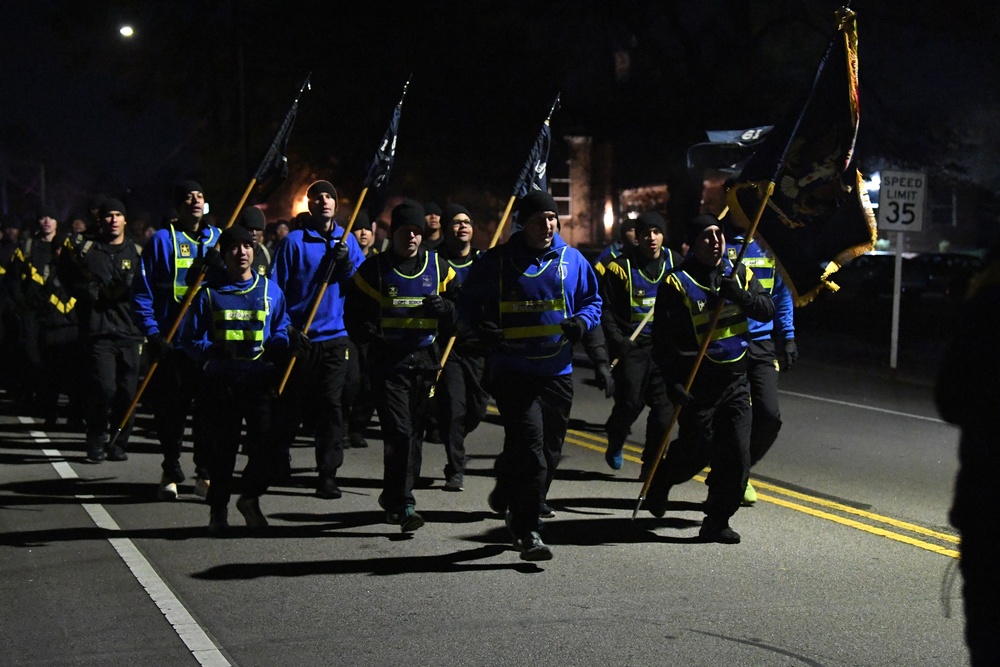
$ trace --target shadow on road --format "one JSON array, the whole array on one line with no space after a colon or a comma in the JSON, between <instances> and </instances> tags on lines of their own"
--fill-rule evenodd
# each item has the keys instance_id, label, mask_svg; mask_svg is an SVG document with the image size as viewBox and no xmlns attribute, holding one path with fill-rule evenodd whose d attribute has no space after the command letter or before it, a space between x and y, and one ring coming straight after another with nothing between
<instances>
[{"instance_id":1,"label":"shadow on road","mask_svg":"<svg viewBox=\"0 0 1000 667\"><path fill-rule=\"evenodd\" d=\"M252 563L219 565L191 575L194 579L211 580L242 580L266 577L294 577L323 575L368 574L372 576L387 576L417 573L454 573L510 570L527 574L543 572L542 568L532 563L519 562L501 563L479 563L474 561L495 557L513 549L498 545L486 545L481 547L433 556L413 556L307 562L286 562Z\"/></svg>"}]
</instances>

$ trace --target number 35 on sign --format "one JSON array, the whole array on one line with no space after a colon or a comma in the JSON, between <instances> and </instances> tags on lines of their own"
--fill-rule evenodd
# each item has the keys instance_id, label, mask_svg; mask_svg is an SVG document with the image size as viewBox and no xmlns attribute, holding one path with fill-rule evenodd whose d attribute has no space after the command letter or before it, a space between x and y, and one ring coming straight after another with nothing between
<instances>
[{"instance_id":1,"label":"number 35 on sign","mask_svg":"<svg viewBox=\"0 0 1000 667\"><path fill-rule=\"evenodd\" d=\"M878 229L886 231L907 232L920 232L922 228L926 191L926 176L923 172L883 170L881 174L878 215Z\"/></svg>"}]
</instances>

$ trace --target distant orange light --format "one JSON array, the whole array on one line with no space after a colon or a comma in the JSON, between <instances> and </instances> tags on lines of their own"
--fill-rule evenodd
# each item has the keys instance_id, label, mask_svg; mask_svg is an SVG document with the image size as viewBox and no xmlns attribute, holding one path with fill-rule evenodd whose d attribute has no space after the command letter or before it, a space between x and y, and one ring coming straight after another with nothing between
<instances>
[{"instance_id":1,"label":"distant orange light","mask_svg":"<svg viewBox=\"0 0 1000 667\"><path fill-rule=\"evenodd\" d=\"M300 198L295 200L292 207L292 215L294 216L304 212L308 211L308 194L303 194Z\"/></svg>"}]
</instances>

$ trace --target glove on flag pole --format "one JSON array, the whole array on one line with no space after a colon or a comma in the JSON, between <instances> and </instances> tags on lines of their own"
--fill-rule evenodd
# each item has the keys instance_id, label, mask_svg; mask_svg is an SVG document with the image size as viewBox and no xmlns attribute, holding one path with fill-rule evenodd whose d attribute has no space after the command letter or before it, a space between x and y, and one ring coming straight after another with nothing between
<instances>
[{"instance_id":1,"label":"glove on flag pole","mask_svg":"<svg viewBox=\"0 0 1000 667\"><path fill-rule=\"evenodd\" d=\"M557 94L539 134L519 175L511 196L489 245L489 250L496 246L501 236L516 200L526 195L532 190L547 192L547 164L551 142L551 132L550 121L555 111L559 108L561 94ZM434 397L437 382L454 345L456 337L452 336L448 341L442 355L434 383L431 387L430 397ZM516 213L514 222L516 225Z\"/></svg>"},{"instance_id":2,"label":"glove on flag pole","mask_svg":"<svg viewBox=\"0 0 1000 667\"><path fill-rule=\"evenodd\" d=\"M282 180L287 176L287 160L285 154L291 130L296 116L300 97L306 89L311 89L310 81L311 72L302 84L294 101L260 165L253 176L223 230L227 229L233 225L251 192L258 183L272 178L276 172ZM177 317L164 337L168 343L173 340L182 321L193 301L207 272L207 266L202 265L195 281L188 286ZM152 378L158 366L158 362L154 361L150 366L129 407L111 439L109 446L113 446L129 421Z\"/></svg>"},{"instance_id":3,"label":"glove on flag pole","mask_svg":"<svg viewBox=\"0 0 1000 667\"><path fill-rule=\"evenodd\" d=\"M849 245L837 253L863 252L873 244L875 223L863 189L859 194L860 174L850 165L857 128L857 44L855 14L843 7L837 13L839 35L833 39L818 68L813 87L796 121L791 127L772 131L744 169L739 181L728 193L729 208L739 224L748 230L733 266L739 265L745 255L748 240L762 227L765 216L775 229L787 229L795 240L806 245L771 246L779 262L793 263L798 268L811 268L815 283L809 292L797 292L796 299L807 304L826 285L823 268L818 260L811 266L819 243L795 234L807 228L806 223L780 215L781 209L771 200L778 178L790 175L785 165L795 149L798 163L817 154L823 161L818 176L813 169L818 165L810 163L804 175L809 178L802 187L822 177L827 187L819 200L827 202L829 220L810 220L822 230L832 230L819 238L826 240L834 233L833 224L845 226L853 220L860 227L853 232L864 237L853 246ZM632 518L636 517L654 480L655 474L669 447L669 439L683 406L677 405L643 485ZM726 302L720 298L685 384L685 391L690 391ZM841 100L845 82L849 84L850 128L830 124L835 99ZM858 181L852 188L841 180L841 174L853 175ZM831 142L822 147L809 145L816 140ZM824 67L837 60L838 51L842 57L839 66ZM800 138L799 128L805 128L809 133ZM770 246L773 237L761 234ZM781 201L796 202L786 195ZM839 73L841 79L833 79Z\"/></svg>"},{"instance_id":4,"label":"glove on flag pole","mask_svg":"<svg viewBox=\"0 0 1000 667\"><path fill-rule=\"evenodd\" d=\"M561 95L557 94L538 136L521 171L511 196L489 246L492 249L498 242L516 200L526 195L532 190L547 192L547 164L551 142L551 132L550 121L555 111L559 108ZM514 222L516 225L516 213Z\"/></svg>"},{"instance_id":5,"label":"glove on flag pole","mask_svg":"<svg viewBox=\"0 0 1000 667\"><path fill-rule=\"evenodd\" d=\"M393 165L402 106L410 83L408 78L400 99L395 107L388 127L367 170L362 189L355 207L345 229L341 242L350 234L366 196L370 189L378 193L387 182ZM303 334L308 334L334 269L334 261L328 261L325 276L318 286L302 330ZM297 358L293 356L288 365L276 392L280 396L288 382Z\"/></svg>"},{"instance_id":6,"label":"glove on flag pole","mask_svg":"<svg viewBox=\"0 0 1000 667\"><path fill-rule=\"evenodd\" d=\"M727 197L735 224L744 229L749 229L753 213L765 200L767 204L759 223L759 235L773 251L784 279L792 291L797 306L808 304L824 289L839 290L829 277L849 260L872 249L876 236L876 222L854 158L854 149L859 121L857 26L854 12L842 7L837 13L838 33L831 42L820 64L806 105L794 123L785 122L771 131L744 168ZM765 196L768 178L776 188L769 199Z\"/></svg>"}]
</instances>

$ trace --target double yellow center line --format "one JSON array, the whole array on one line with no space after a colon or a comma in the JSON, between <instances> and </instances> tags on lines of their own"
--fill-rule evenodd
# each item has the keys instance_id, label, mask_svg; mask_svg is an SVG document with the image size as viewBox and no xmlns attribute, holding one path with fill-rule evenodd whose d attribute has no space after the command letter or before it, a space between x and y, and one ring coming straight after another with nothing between
<instances>
[{"instance_id":1,"label":"double yellow center line","mask_svg":"<svg viewBox=\"0 0 1000 667\"><path fill-rule=\"evenodd\" d=\"M785 488L775 484L752 478L752 482L757 494L758 501L769 502L779 506L939 554L957 559L960 555L957 549L959 536L938 531L904 521L859 509L837 502ZM564 441L574 445L602 453L606 451L607 443L605 438L588 432L570 429ZM631 445L626 445L623 459L640 465L642 449ZM693 478L704 483L705 475L697 475Z\"/></svg>"}]
</instances>

